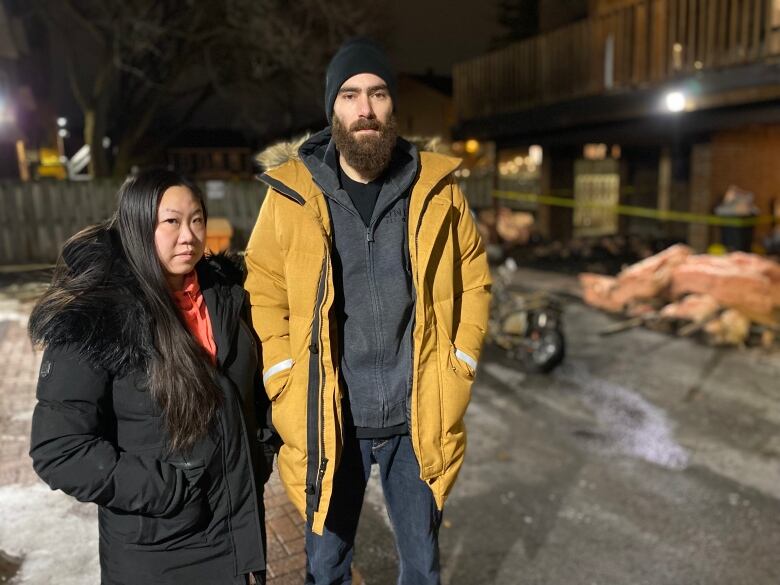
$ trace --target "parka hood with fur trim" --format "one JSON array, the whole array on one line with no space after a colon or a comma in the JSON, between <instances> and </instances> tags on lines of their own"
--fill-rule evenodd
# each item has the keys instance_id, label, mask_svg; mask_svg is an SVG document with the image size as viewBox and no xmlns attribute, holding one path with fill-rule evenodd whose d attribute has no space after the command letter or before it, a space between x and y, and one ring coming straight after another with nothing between
<instances>
[{"instance_id":1,"label":"parka hood with fur trim","mask_svg":"<svg viewBox=\"0 0 780 585\"><path fill-rule=\"evenodd\" d=\"M81 358L87 362L120 374L139 368L143 369L155 351L152 329L152 317L145 305L143 293L124 256L116 230L109 227L95 228L88 237L71 239L63 249L60 270L46 293L33 310L29 319L28 330L33 343L45 347L75 345ZM243 270L234 260L223 254L203 257L198 266L207 263L214 278L227 284L240 285L243 281ZM83 277L90 273L92 286L87 288Z\"/></svg>"},{"instance_id":2,"label":"parka hood with fur trim","mask_svg":"<svg viewBox=\"0 0 780 585\"><path fill-rule=\"evenodd\" d=\"M264 149L255 156L255 161L262 170L267 171L281 166L287 162L293 160L300 160L299 150L312 136L310 132L288 141L280 141ZM440 152L441 139L437 138L410 137L406 139L415 146L419 151L432 152Z\"/></svg>"}]
</instances>

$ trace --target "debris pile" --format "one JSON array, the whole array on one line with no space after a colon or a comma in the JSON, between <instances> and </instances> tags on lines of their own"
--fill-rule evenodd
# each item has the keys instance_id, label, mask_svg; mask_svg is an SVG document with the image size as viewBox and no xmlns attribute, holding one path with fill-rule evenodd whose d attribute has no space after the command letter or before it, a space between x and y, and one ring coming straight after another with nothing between
<instances>
[{"instance_id":1,"label":"debris pile","mask_svg":"<svg viewBox=\"0 0 780 585\"><path fill-rule=\"evenodd\" d=\"M499 207L497 210L493 208L487 208L480 211L477 218L477 225L484 242L492 242L494 236L498 236L505 246L509 247L527 244L531 238L534 225L534 219L532 214L522 211L514 211L505 207Z\"/></svg>"},{"instance_id":2,"label":"debris pile","mask_svg":"<svg viewBox=\"0 0 780 585\"><path fill-rule=\"evenodd\" d=\"M615 275L626 265L634 263L650 256L674 243L667 240L656 240L635 236L576 237L564 243L556 240L546 241L533 232L527 245L514 246L507 251L508 256L513 258L520 266L570 274L578 274L582 272Z\"/></svg>"},{"instance_id":3,"label":"debris pile","mask_svg":"<svg viewBox=\"0 0 780 585\"><path fill-rule=\"evenodd\" d=\"M609 312L625 314L629 318L606 332L614 332L634 326L643 325L683 335L702 333L711 343L734 345L758 343L767 347L772 346L780 336L780 263L752 254L737 252L725 256L697 255L686 245L678 244L626 268L614 277L590 273L579 274L585 302Z\"/></svg>"}]
</instances>

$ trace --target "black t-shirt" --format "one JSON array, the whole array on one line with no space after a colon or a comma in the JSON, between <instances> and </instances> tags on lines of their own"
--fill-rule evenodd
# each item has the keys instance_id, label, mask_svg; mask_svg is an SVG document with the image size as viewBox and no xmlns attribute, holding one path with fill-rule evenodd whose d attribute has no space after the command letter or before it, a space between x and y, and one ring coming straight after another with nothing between
<instances>
[{"instance_id":1,"label":"black t-shirt","mask_svg":"<svg viewBox=\"0 0 780 585\"><path fill-rule=\"evenodd\" d=\"M338 173L342 189L346 191L360 215L367 228L370 224L372 215L383 183L382 178L377 179L368 183L363 183L352 180L339 166Z\"/></svg>"}]
</instances>

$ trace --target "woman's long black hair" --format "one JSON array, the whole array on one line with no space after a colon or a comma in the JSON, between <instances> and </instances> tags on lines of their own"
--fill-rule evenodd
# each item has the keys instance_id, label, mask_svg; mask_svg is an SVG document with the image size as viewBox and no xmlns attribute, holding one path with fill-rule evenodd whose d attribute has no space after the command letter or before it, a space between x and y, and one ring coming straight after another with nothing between
<instances>
[{"instance_id":1,"label":"woman's long black hair","mask_svg":"<svg viewBox=\"0 0 780 585\"><path fill-rule=\"evenodd\" d=\"M156 352L149 364L149 389L153 398L161 408L170 439L171 451L186 451L206 432L221 402L222 394L215 381L213 369L202 348L186 328L171 295L164 272L156 253L155 233L159 203L167 188L182 185L190 190L201 205L205 221L208 215L203 195L196 185L177 173L167 170L148 170L126 180L120 189L115 224L124 254L131 270L137 279L153 324L153 336Z\"/></svg>"},{"instance_id":2,"label":"woman's long black hair","mask_svg":"<svg viewBox=\"0 0 780 585\"><path fill-rule=\"evenodd\" d=\"M31 338L38 343L46 343L46 332L66 308L83 307L86 297L100 298L102 302L110 302L112 291L106 291L107 277L118 255L128 267L121 271L130 279L144 307L154 348L135 348L129 353L146 355L147 387L152 397L161 409L169 440L168 449L173 452L188 452L198 439L207 434L222 400L222 393L215 380L216 373L206 353L186 327L173 298L156 252L155 235L159 202L167 189L176 185L188 188L201 205L205 222L207 213L203 194L196 185L175 172L160 169L144 171L126 180L119 190L117 212L110 220L83 230L66 242L53 277L52 285L33 310L29 325ZM70 336L84 340L87 345L101 334L88 319L83 319L84 331L70 332ZM95 245L95 240L104 241L106 245ZM105 361L110 362L112 356L105 356Z\"/></svg>"}]
</instances>

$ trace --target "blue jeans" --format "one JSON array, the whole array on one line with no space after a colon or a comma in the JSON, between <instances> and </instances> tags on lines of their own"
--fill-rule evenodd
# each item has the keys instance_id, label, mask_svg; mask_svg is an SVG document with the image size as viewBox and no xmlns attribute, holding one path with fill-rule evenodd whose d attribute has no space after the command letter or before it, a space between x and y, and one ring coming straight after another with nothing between
<instances>
[{"instance_id":1,"label":"blue jeans","mask_svg":"<svg viewBox=\"0 0 780 585\"><path fill-rule=\"evenodd\" d=\"M308 525L306 533L307 573L305 585L352 585L351 567L355 537L366 486L373 462L378 464L389 517L393 528L399 560L399 585L439 585L439 562L438 533L441 517L430 489L419 477L420 471L408 434L384 439L346 439L341 460L334 479L334 488L322 537L314 534Z\"/></svg>"}]
</instances>

